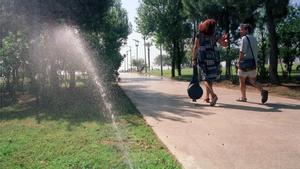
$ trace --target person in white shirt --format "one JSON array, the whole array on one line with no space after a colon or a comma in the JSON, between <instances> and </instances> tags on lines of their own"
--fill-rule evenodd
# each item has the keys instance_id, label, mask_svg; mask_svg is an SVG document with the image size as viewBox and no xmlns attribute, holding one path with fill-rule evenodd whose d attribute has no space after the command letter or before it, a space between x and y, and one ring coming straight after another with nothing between
<instances>
[{"instance_id":1,"label":"person in white shirt","mask_svg":"<svg viewBox=\"0 0 300 169\"><path fill-rule=\"evenodd\" d=\"M261 94L261 102L264 103L268 100L268 91L263 89L262 87L256 80L257 75L256 68L257 55L258 47L256 39L253 35L250 34L251 30L251 26L248 24L241 24L240 27L240 31L241 39L239 57L237 65L238 67L238 73L240 85L241 95L242 96L236 100L240 102L245 102L247 101L246 92L246 80L248 77L250 82ZM254 63L249 65L251 66L246 69L241 63L246 61L244 60L250 60L252 59Z\"/></svg>"}]
</instances>

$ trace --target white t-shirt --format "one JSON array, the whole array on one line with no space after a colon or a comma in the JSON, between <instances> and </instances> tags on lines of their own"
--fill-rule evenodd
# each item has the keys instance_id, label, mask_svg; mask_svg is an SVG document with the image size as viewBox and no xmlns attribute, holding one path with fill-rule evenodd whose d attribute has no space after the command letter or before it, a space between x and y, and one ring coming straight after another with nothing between
<instances>
[{"instance_id":1,"label":"white t-shirt","mask_svg":"<svg viewBox=\"0 0 300 169\"><path fill-rule=\"evenodd\" d=\"M251 45L254 57L257 62L257 59L258 47L256 38L252 35L246 35L241 38L240 45L241 43L240 48L240 52L243 52L244 53L244 57L245 59L249 59L253 57L252 54L247 37L249 38Z\"/></svg>"}]
</instances>

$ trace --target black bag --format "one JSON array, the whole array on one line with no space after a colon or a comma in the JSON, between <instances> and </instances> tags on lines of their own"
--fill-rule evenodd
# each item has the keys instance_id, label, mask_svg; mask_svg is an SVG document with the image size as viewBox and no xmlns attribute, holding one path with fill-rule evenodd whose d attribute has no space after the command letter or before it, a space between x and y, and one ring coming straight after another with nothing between
<instances>
[{"instance_id":1,"label":"black bag","mask_svg":"<svg viewBox=\"0 0 300 169\"><path fill-rule=\"evenodd\" d=\"M254 59L244 59L244 60L240 62L239 66L241 70L246 71L248 71L256 69L256 64Z\"/></svg>"},{"instance_id":2,"label":"black bag","mask_svg":"<svg viewBox=\"0 0 300 169\"><path fill-rule=\"evenodd\" d=\"M197 67L195 64L193 67L193 74L192 79L188 87L187 91L189 96L193 101L194 102L196 102L196 100L201 98L203 94L203 91L200 85L199 86L198 74Z\"/></svg>"},{"instance_id":3,"label":"black bag","mask_svg":"<svg viewBox=\"0 0 300 169\"><path fill-rule=\"evenodd\" d=\"M244 71L248 71L256 69L256 63L253 52L249 38L246 36L247 39L249 44L252 55L252 58L250 59L243 59L241 62L240 60L239 68Z\"/></svg>"}]
</instances>

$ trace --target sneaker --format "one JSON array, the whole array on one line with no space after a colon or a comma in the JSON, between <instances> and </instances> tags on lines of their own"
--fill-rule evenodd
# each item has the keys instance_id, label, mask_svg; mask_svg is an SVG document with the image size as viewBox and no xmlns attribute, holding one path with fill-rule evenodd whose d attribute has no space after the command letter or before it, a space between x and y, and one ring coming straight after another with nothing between
<instances>
[{"instance_id":1,"label":"sneaker","mask_svg":"<svg viewBox=\"0 0 300 169\"><path fill-rule=\"evenodd\" d=\"M262 90L261 93L261 101L263 104L267 102L268 98L268 91L266 90Z\"/></svg>"},{"instance_id":2,"label":"sneaker","mask_svg":"<svg viewBox=\"0 0 300 169\"><path fill-rule=\"evenodd\" d=\"M213 96L211 102L210 101L210 106L215 106L216 102L217 103L218 98L215 94L215 96Z\"/></svg>"}]
</instances>

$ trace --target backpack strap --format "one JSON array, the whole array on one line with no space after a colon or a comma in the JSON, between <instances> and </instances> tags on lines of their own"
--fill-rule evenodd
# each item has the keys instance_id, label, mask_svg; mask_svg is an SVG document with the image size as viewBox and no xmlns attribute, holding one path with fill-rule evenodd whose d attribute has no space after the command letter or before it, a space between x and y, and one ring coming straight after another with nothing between
<instances>
[{"instance_id":1,"label":"backpack strap","mask_svg":"<svg viewBox=\"0 0 300 169\"><path fill-rule=\"evenodd\" d=\"M251 43L247 35L246 36L246 37L248 41L249 45L252 55L253 59L255 59L254 56L253 49L252 51Z\"/></svg>"}]
</instances>

